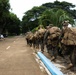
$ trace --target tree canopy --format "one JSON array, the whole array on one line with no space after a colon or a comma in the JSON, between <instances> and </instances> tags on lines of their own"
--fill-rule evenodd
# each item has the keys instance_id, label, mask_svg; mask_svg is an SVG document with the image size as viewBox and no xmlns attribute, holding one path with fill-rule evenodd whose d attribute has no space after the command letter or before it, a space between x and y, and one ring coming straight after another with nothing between
<instances>
[{"instance_id":1,"label":"tree canopy","mask_svg":"<svg viewBox=\"0 0 76 75\"><path fill-rule=\"evenodd\" d=\"M61 1L54 1L54 3L46 3L41 5L44 6L48 8L49 9L55 8L59 9L63 9L63 10L68 12L69 13L75 18L76 18L76 14L73 12L76 12L76 10L70 9L72 8L76 8L74 7L76 6L71 3L69 3L65 1L59 2Z\"/></svg>"},{"instance_id":2,"label":"tree canopy","mask_svg":"<svg viewBox=\"0 0 76 75\"><path fill-rule=\"evenodd\" d=\"M72 16L71 16L65 11L61 9L58 10L54 9L49 9L51 10L46 10L42 15L40 18L40 21L42 25L46 26L50 24L54 24L53 25L61 28L62 26L62 22L66 20L69 20L71 24L73 24L73 20Z\"/></svg>"},{"instance_id":3,"label":"tree canopy","mask_svg":"<svg viewBox=\"0 0 76 75\"><path fill-rule=\"evenodd\" d=\"M67 20L69 20L72 25L74 23L73 19L76 18L76 14L73 12L76 12L76 10L71 9L75 7L76 6L71 3L65 2L66 1L61 2L57 1L54 1L54 3L49 2L49 3L42 4L42 5L38 7L33 7L30 11L29 9L26 13L25 11L22 21L22 29L23 33L24 33L33 29L41 24L45 27L47 24L48 26L50 22L51 23L55 25L56 26L60 27L61 29L61 25L62 21Z\"/></svg>"},{"instance_id":4,"label":"tree canopy","mask_svg":"<svg viewBox=\"0 0 76 75\"><path fill-rule=\"evenodd\" d=\"M8 20L8 23L5 28L7 29L10 35L16 34L16 35L20 34L20 21L18 17L17 19L17 16L13 13L10 12Z\"/></svg>"},{"instance_id":5,"label":"tree canopy","mask_svg":"<svg viewBox=\"0 0 76 75\"><path fill-rule=\"evenodd\" d=\"M10 6L9 0L0 0L0 34L3 33L9 32L7 33L11 35L14 34L18 34L16 35L20 34L21 30L23 34L24 33L28 31L32 31L35 30L36 27L36 30L39 25L43 25L44 27L50 24L51 23L55 26L57 26L61 28L62 21L67 20L69 20L72 25L74 23L73 19L76 19L76 13L75 15L76 10L75 9L71 9L75 7L76 6L71 3L69 3L65 1L62 2L58 1L57 0L52 3L51 2L43 4L40 6L36 6L32 8L32 9L25 12L23 17L21 22L18 17L17 18L16 14L12 13L9 11L11 7Z\"/></svg>"},{"instance_id":6,"label":"tree canopy","mask_svg":"<svg viewBox=\"0 0 76 75\"><path fill-rule=\"evenodd\" d=\"M13 34L11 33L19 34L20 32L20 27L19 24L20 26L20 21L18 17L17 19L17 16L13 13L12 13L9 11L11 7L10 6L9 0L0 0L0 34L6 34L4 33L8 32L8 34Z\"/></svg>"},{"instance_id":7,"label":"tree canopy","mask_svg":"<svg viewBox=\"0 0 76 75\"><path fill-rule=\"evenodd\" d=\"M0 33L2 33L4 27L5 27L7 20L9 12L10 7L9 0L0 0Z\"/></svg>"}]
</instances>

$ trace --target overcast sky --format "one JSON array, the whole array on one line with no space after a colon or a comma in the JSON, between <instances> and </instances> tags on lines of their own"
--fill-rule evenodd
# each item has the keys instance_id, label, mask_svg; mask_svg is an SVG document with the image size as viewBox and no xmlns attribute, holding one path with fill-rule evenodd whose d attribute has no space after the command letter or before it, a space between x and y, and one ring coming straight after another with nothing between
<instances>
[{"instance_id":1,"label":"overcast sky","mask_svg":"<svg viewBox=\"0 0 76 75\"><path fill-rule=\"evenodd\" d=\"M24 14L24 12L28 11L29 10L33 7L35 6L39 6L43 4L43 3L54 2L56 0L10 0L10 4L12 9L12 12L16 14L18 18L22 19L22 18ZM66 0L66 1L74 4L75 6L76 4L76 0ZM57 0L60 1L65 1L63 0Z\"/></svg>"}]
</instances>

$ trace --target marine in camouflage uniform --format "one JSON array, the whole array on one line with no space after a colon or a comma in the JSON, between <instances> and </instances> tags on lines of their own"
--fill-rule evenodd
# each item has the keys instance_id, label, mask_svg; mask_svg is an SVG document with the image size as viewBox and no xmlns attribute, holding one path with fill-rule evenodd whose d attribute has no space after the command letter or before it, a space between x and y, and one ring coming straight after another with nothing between
<instances>
[{"instance_id":1,"label":"marine in camouflage uniform","mask_svg":"<svg viewBox=\"0 0 76 75\"><path fill-rule=\"evenodd\" d=\"M47 29L44 36L44 45L46 45L47 51L50 55L51 53L51 58L54 54L52 44L51 37L48 37L51 35L49 31L52 27L52 25L50 25L45 28Z\"/></svg>"},{"instance_id":2,"label":"marine in camouflage uniform","mask_svg":"<svg viewBox=\"0 0 76 75\"><path fill-rule=\"evenodd\" d=\"M32 47L33 41L33 33L32 32L28 32L26 36L27 46L28 44L31 48Z\"/></svg>"},{"instance_id":3,"label":"marine in camouflage uniform","mask_svg":"<svg viewBox=\"0 0 76 75\"><path fill-rule=\"evenodd\" d=\"M52 26L53 25L48 25L50 26L46 26L46 31L44 35L44 37L43 48L41 49L44 49L44 45L46 45L47 50L48 54L51 49L51 42L50 38L47 37L50 35L49 30Z\"/></svg>"},{"instance_id":4,"label":"marine in camouflage uniform","mask_svg":"<svg viewBox=\"0 0 76 75\"><path fill-rule=\"evenodd\" d=\"M46 29L41 26L40 27L38 31L38 39L39 41L38 42L40 46L42 52L44 52L43 42L44 40L44 35L46 31Z\"/></svg>"},{"instance_id":5,"label":"marine in camouflage uniform","mask_svg":"<svg viewBox=\"0 0 76 75\"><path fill-rule=\"evenodd\" d=\"M45 34L44 39L45 42L43 43L46 43L46 46L49 53L51 53L52 58L50 59L52 60L56 59L56 58L58 54L58 45L59 41L60 29L57 27L55 27L49 26ZM53 32L55 33L50 32L56 30L58 31Z\"/></svg>"},{"instance_id":6,"label":"marine in camouflage uniform","mask_svg":"<svg viewBox=\"0 0 76 75\"><path fill-rule=\"evenodd\" d=\"M70 61L68 67L65 69L69 69L74 66L75 66L76 62L75 64L75 60L76 54L75 56L76 50L75 51L76 46L74 45L68 45L63 43L63 41L64 39L66 43L68 39L67 37L65 40L66 34L65 36L65 32L70 39L71 37L68 36L69 33L68 32L69 27L68 26L68 21L64 21L62 25L63 25L62 32L62 34L61 39L62 37L61 41L62 53L65 59L68 58L66 61L66 63L69 59ZM70 30L69 29L69 31L70 31Z\"/></svg>"},{"instance_id":7,"label":"marine in camouflage uniform","mask_svg":"<svg viewBox=\"0 0 76 75\"><path fill-rule=\"evenodd\" d=\"M38 35L38 31L36 31L33 36L33 47L37 49L39 49L39 44L38 41L39 43Z\"/></svg>"}]
</instances>

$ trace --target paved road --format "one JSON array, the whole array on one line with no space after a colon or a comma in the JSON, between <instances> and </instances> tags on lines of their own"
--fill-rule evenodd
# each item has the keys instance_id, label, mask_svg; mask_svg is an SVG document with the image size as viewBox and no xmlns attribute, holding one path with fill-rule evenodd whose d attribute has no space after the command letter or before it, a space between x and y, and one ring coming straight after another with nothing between
<instances>
[{"instance_id":1,"label":"paved road","mask_svg":"<svg viewBox=\"0 0 76 75\"><path fill-rule=\"evenodd\" d=\"M26 45L26 42L24 37L22 36L14 36L16 37L6 38L6 39L2 41L0 39L0 75L47 75L47 73L43 71L42 73L41 69L40 71L39 64L36 62L35 57L33 54L33 50L29 47Z\"/></svg>"}]
</instances>

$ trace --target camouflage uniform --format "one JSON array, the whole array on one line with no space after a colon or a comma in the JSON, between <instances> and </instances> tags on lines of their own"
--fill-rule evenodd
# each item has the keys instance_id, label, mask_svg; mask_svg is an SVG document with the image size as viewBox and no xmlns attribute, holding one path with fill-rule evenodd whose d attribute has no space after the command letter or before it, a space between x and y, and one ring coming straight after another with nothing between
<instances>
[{"instance_id":1,"label":"camouflage uniform","mask_svg":"<svg viewBox=\"0 0 76 75\"><path fill-rule=\"evenodd\" d=\"M32 42L33 34L32 32L28 32L26 36L27 44L30 46L32 46Z\"/></svg>"},{"instance_id":2,"label":"camouflage uniform","mask_svg":"<svg viewBox=\"0 0 76 75\"><path fill-rule=\"evenodd\" d=\"M67 44L69 40L73 41L71 39L73 36L70 37L69 34L71 34L71 32L73 33L71 29L71 32L70 32L70 30L69 30L70 28L68 27L68 22L67 21L63 23L62 36L61 36L62 39L61 40L62 53L65 58L65 60L67 58L66 63L69 60L68 64L69 63L69 64L68 66L67 69L70 69L71 67L73 67L73 66L76 67L75 63L76 64L75 58L76 58L76 50L75 49L76 49L76 46L74 45ZM75 41L74 42L75 42ZM69 60L70 59L70 60Z\"/></svg>"},{"instance_id":3,"label":"camouflage uniform","mask_svg":"<svg viewBox=\"0 0 76 75\"><path fill-rule=\"evenodd\" d=\"M48 52L48 54L50 49L51 51L51 42L50 38L47 37L50 35L50 34L48 30L45 32L44 39L44 43L46 46Z\"/></svg>"},{"instance_id":4,"label":"camouflage uniform","mask_svg":"<svg viewBox=\"0 0 76 75\"><path fill-rule=\"evenodd\" d=\"M38 39L39 41L38 42L41 48L41 51L44 52L44 47L42 46L44 46L43 42L44 40L44 36L46 29L44 29L41 27L38 31Z\"/></svg>"},{"instance_id":5,"label":"camouflage uniform","mask_svg":"<svg viewBox=\"0 0 76 75\"><path fill-rule=\"evenodd\" d=\"M44 35L44 43L42 44L46 45L47 51L49 54L50 52L52 56L53 53L52 50L52 46L51 39L48 37L51 35L49 31L49 29L53 26L48 25L50 26L47 26L47 29ZM43 47L43 49L44 49L44 48Z\"/></svg>"},{"instance_id":6,"label":"camouflage uniform","mask_svg":"<svg viewBox=\"0 0 76 75\"><path fill-rule=\"evenodd\" d=\"M34 40L33 43L33 47L35 48L39 48L39 45L38 40L39 42L38 36L38 32L37 30L34 34L33 39Z\"/></svg>"},{"instance_id":7,"label":"camouflage uniform","mask_svg":"<svg viewBox=\"0 0 76 75\"><path fill-rule=\"evenodd\" d=\"M44 39L45 42L43 43L46 43L46 46L49 53L51 53L51 57L52 55L55 59L57 57L58 53L58 46L59 42L60 30L58 27L52 27L48 29L45 34ZM55 29L57 30L59 31L55 31ZM53 30L54 28L54 32Z\"/></svg>"}]
</instances>

